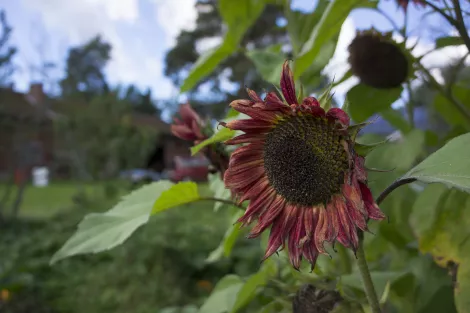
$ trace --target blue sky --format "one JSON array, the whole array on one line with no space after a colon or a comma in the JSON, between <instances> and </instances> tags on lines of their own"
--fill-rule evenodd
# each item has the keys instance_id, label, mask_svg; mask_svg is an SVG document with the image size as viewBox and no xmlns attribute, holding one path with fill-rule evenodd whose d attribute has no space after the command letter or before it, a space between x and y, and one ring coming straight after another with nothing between
<instances>
[{"instance_id":1,"label":"blue sky","mask_svg":"<svg viewBox=\"0 0 470 313\"><path fill-rule=\"evenodd\" d=\"M176 37L181 29L193 27L196 14L193 4L195 0L16 0L10 0L2 7L6 10L8 20L13 29L11 42L20 49L15 61L21 70L15 74L15 89L23 91L27 90L29 83L40 78L31 68L45 60L55 62L59 67L50 74L55 78L61 78L63 74L63 67L68 47L82 43L100 32L113 46L112 60L106 70L111 83L134 83L142 88L151 87L156 98L177 97L178 91L163 74L165 53L174 43ZM346 48L353 36L356 28L362 29L374 26L381 30L388 29L390 24L378 14L365 9L358 9L352 13L343 27L340 40L334 59L328 68L328 74L337 74L344 69L347 56ZM414 37L419 38L422 52L433 47L428 37L449 34L450 28L443 26L441 19L429 18L424 23L421 18L423 11L410 4L409 8L410 20L410 29ZM382 0L379 7L400 24L403 19L403 12L398 9L394 0ZM309 11L315 6L315 0L292 0L293 7ZM211 41L201 44L201 49L210 47ZM433 59L447 58L444 54ZM344 90L337 90L341 93L348 88L346 83ZM436 25L441 25L437 31Z\"/></svg>"}]
</instances>

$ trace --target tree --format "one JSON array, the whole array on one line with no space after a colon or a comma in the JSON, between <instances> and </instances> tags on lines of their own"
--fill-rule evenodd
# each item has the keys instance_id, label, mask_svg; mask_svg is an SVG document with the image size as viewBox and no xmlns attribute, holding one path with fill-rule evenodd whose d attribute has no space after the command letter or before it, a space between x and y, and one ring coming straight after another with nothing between
<instances>
[{"instance_id":1,"label":"tree","mask_svg":"<svg viewBox=\"0 0 470 313\"><path fill-rule=\"evenodd\" d=\"M131 104L132 110L136 112L141 113L153 115L157 115L160 113L153 100L151 90L149 87L145 92L141 92L137 87L133 85L129 85L125 91L123 99Z\"/></svg>"},{"instance_id":2,"label":"tree","mask_svg":"<svg viewBox=\"0 0 470 313\"><path fill-rule=\"evenodd\" d=\"M90 101L95 95L101 95L109 91L104 72L104 68L110 59L111 45L103 40L99 34L84 45L72 48L69 51L66 63L66 76L60 83L63 97L80 96Z\"/></svg>"},{"instance_id":3,"label":"tree","mask_svg":"<svg viewBox=\"0 0 470 313\"><path fill-rule=\"evenodd\" d=\"M114 177L123 168L141 167L154 145L156 138L156 133L153 129L135 126L132 121L132 108L129 102L119 98L115 91L102 95L95 96L88 105L79 108L57 121L57 133L59 137L60 153L67 162L73 164L74 175L84 178L104 179Z\"/></svg>"},{"instance_id":4,"label":"tree","mask_svg":"<svg viewBox=\"0 0 470 313\"><path fill-rule=\"evenodd\" d=\"M6 18L6 14L3 9L0 13L0 25L1 29L0 38L0 86L4 86L8 85L13 74L16 68L13 62L13 58L17 52L16 48L9 45L9 41L11 34L12 30L11 26L9 26Z\"/></svg>"},{"instance_id":5,"label":"tree","mask_svg":"<svg viewBox=\"0 0 470 313\"><path fill-rule=\"evenodd\" d=\"M260 90L271 88L271 85L262 79L252 62L247 58L242 50L247 47L252 48L264 48L273 44L288 44L288 39L285 27L278 26L278 22L283 16L283 8L275 5L267 5L260 17L243 38L240 51L234 54L221 63L215 71L199 82L194 91L189 94L190 101L205 112L210 112L215 116L221 116L227 108L226 103L246 95L244 87L248 86L252 89ZM196 4L198 15L195 29L191 31L182 31L178 37L175 47L168 52L166 59L165 75L169 77L176 86L181 84L187 72L201 55L198 48L205 40L222 36L224 32L222 19L217 9L217 0L198 0ZM202 94L198 88L202 85L210 85L210 95ZM227 82L233 84L235 90L229 92L224 86Z\"/></svg>"}]
</instances>

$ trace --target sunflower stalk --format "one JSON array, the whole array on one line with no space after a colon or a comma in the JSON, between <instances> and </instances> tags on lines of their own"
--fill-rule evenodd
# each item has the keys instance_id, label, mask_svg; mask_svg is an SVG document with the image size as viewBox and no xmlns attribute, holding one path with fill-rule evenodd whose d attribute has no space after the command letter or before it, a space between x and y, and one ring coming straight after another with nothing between
<instances>
[{"instance_id":1,"label":"sunflower stalk","mask_svg":"<svg viewBox=\"0 0 470 313\"><path fill-rule=\"evenodd\" d=\"M364 288L369 304L373 313L381 313L380 305L379 300L377 296L367 263L363 246L363 236L364 236L363 232L360 232L359 237L359 245L356 253L358 268L361 275L362 281L363 279Z\"/></svg>"},{"instance_id":2,"label":"sunflower stalk","mask_svg":"<svg viewBox=\"0 0 470 313\"><path fill-rule=\"evenodd\" d=\"M367 263L363 246L364 244L364 234L361 230L358 235L359 237L359 245L356 253L358 268L362 278L366 295L370 306L373 313L381 313L380 304L370 273ZM379 196L376 200L377 206L393 191L399 187L417 180L414 178L409 178L405 179L398 180L393 183L386 188Z\"/></svg>"}]
</instances>

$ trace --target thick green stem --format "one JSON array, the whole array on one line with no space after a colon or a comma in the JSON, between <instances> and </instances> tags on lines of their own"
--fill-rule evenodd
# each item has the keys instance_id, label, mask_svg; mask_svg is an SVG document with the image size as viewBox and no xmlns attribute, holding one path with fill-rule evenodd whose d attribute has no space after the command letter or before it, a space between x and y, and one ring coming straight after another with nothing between
<instances>
[{"instance_id":1,"label":"thick green stem","mask_svg":"<svg viewBox=\"0 0 470 313\"><path fill-rule=\"evenodd\" d=\"M374 286L367 263L363 247L363 234L361 231L360 235L359 246L356 253L357 259L358 268L363 282L365 292L370 306L373 313L381 313L380 305Z\"/></svg>"}]
</instances>

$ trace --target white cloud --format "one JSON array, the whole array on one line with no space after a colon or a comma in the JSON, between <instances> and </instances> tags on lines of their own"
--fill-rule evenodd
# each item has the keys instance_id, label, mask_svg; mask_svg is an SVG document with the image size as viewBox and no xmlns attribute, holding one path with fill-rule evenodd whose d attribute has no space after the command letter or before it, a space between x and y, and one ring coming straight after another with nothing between
<instances>
[{"instance_id":1,"label":"white cloud","mask_svg":"<svg viewBox=\"0 0 470 313\"><path fill-rule=\"evenodd\" d=\"M352 18L348 17L343 24L340 33L335 53L330 61L323 71L323 74L327 75L332 81L333 77L337 81L342 78L349 68L349 65L347 60L349 55L348 47L356 34L356 27ZM353 86L358 83L358 79L355 77L351 77L351 78L342 83L334 88L335 96L341 102L343 102L347 91Z\"/></svg>"},{"instance_id":2,"label":"white cloud","mask_svg":"<svg viewBox=\"0 0 470 313\"><path fill-rule=\"evenodd\" d=\"M209 37L198 40L196 43L196 51L200 54L201 54L213 48L214 48L222 42L222 38L220 37Z\"/></svg>"},{"instance_id":3,"label":"white cloud","mask_svg":"<svg viewBox=\"0 0 470 313\"><path fill-rule=\"evenodd\" d=\"M194 29L197 15L197 12L195 6L196 0L152 0L156 6L156 19L167 35L167 40L166 45L170 47L174 46L176 42L176 38L181 30L190 30Z\"/></svg>"},{"instance_id":4,"label":"white cloud","mask_svg":"<svg viewBox=\"0 0 470 313\"><path fill-rule=\"evenodd\" d=\"M171 84L163 75L163 67L161 57L148 49L145 45L142 38L122 35L118 27L123 23L132 26L139 22L139 0L89 0L75 1L53 0L22 0L24 7L40 15L44 24L50 32L58 33L63 36L70 45L81 44L97 34L102 34L103 38L112 45L111 60L107 68L108 77L111 83L133 83L142 88L150 86L157 97L169 97L173 89Z\"/></svg>"}]
</instances>

